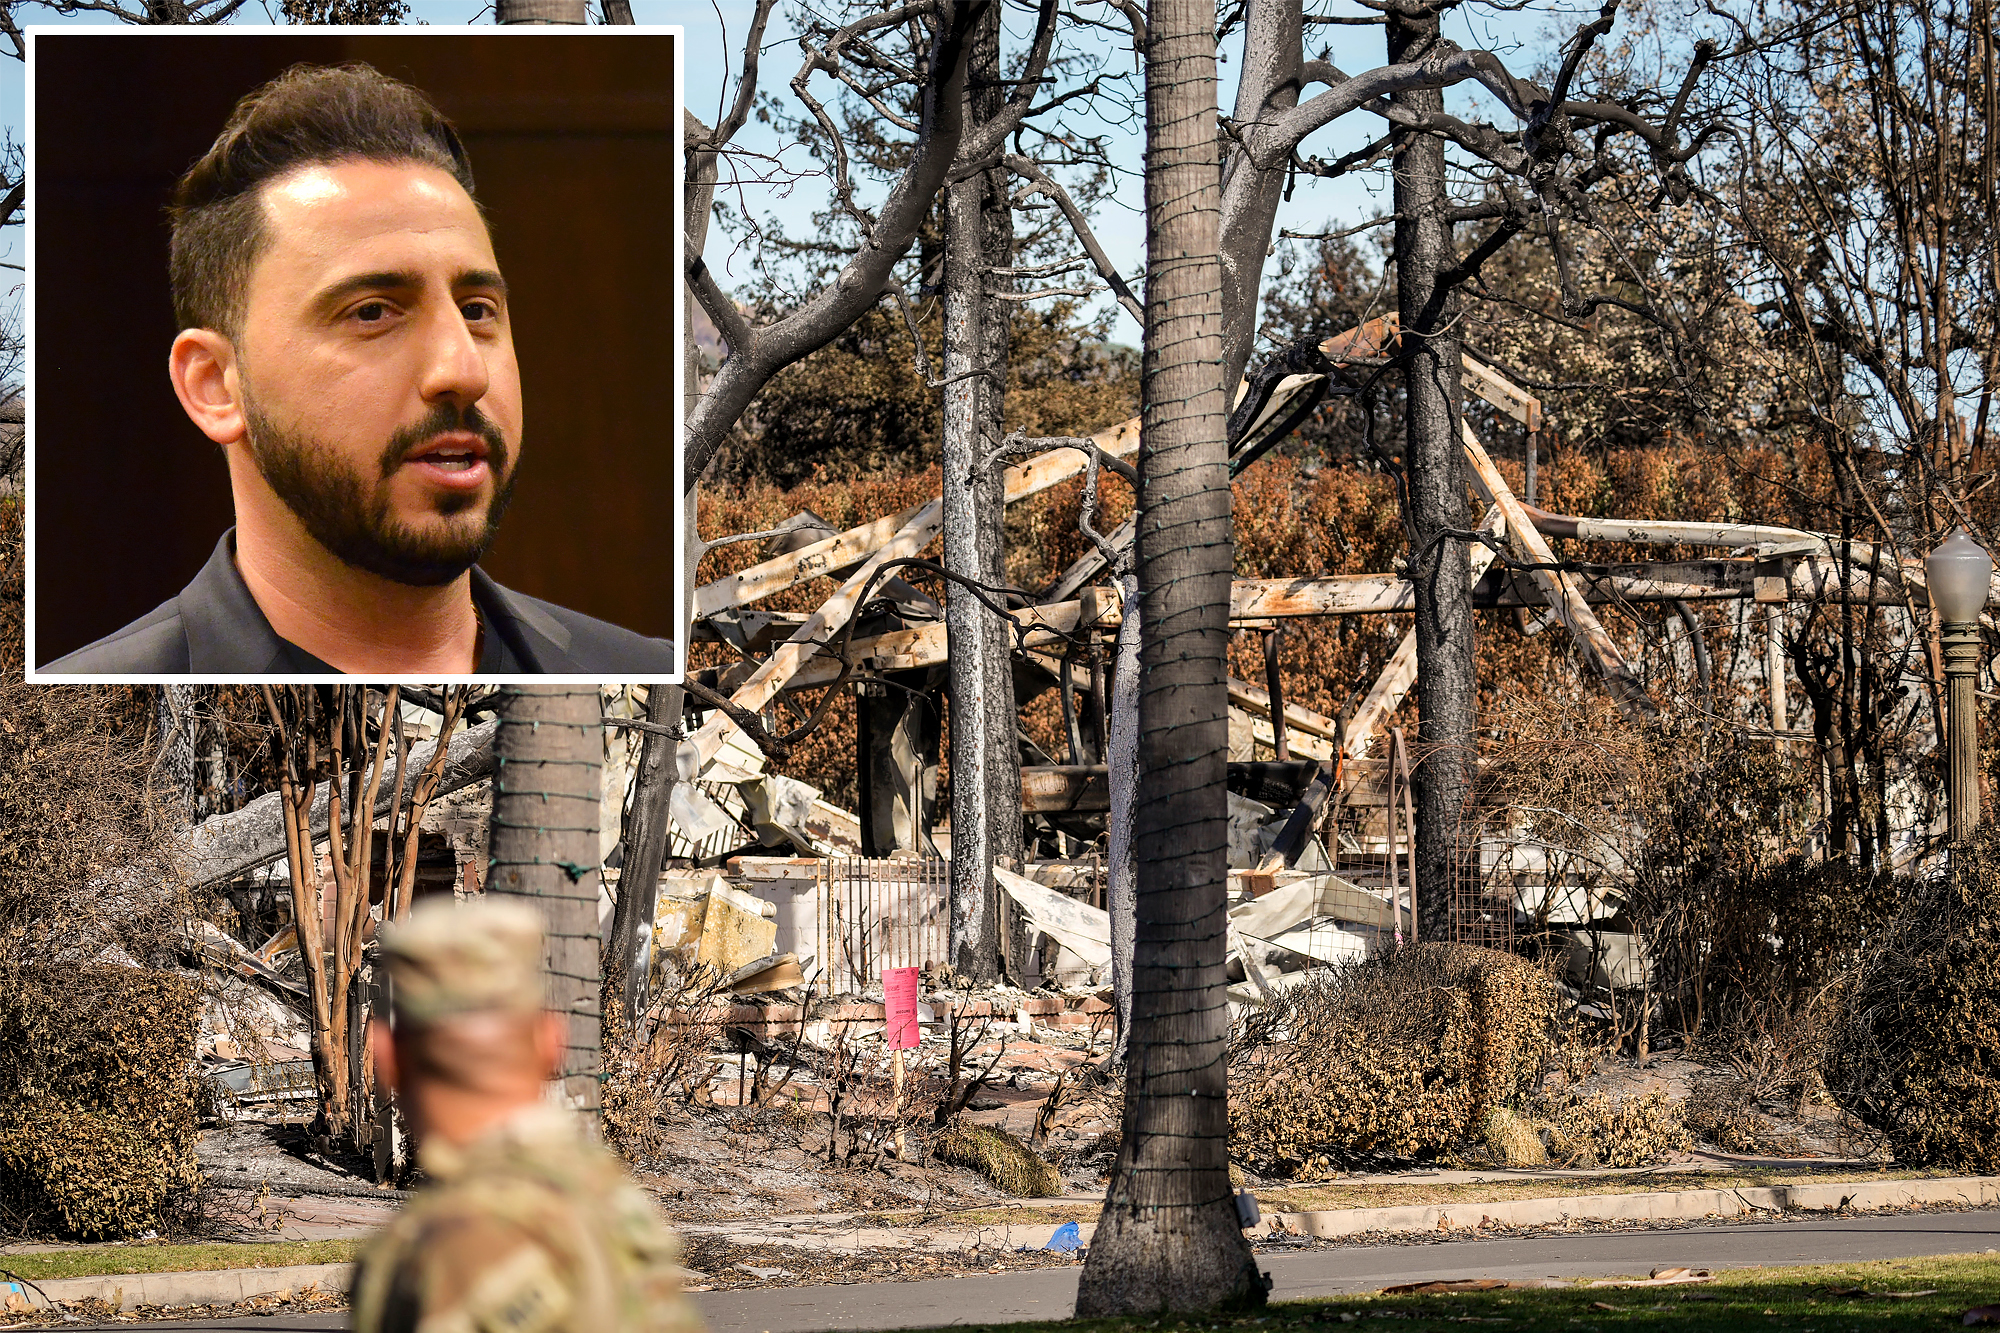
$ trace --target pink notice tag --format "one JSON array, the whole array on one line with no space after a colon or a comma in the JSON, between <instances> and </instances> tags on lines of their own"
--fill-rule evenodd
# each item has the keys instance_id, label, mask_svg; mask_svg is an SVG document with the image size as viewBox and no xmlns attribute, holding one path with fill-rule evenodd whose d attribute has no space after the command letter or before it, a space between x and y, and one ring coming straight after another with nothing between
<instances>
[{"instance_id":1,"label":"pink notice tag","mask_svg":"<svg viewBox=\"0 0 2000 1333\"><path fill-rule=\"evenodd\" d=\"M886 1015L885 1039L889 1050L903 1050L917 1048L919 1041L918 1008L919 968L913 967L883 967L882 974Z\"/></svg>"}]
</instances>

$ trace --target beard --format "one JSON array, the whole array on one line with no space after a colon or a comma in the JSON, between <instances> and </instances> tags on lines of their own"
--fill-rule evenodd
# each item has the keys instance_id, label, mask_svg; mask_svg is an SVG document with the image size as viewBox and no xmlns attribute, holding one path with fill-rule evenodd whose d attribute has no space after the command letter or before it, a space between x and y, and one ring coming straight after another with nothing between
<instances>
[{"instance_id":1,"label":"beard","mask_svg":"<svg viewBox=\"0 0 2000 1333\"><path fill-rule=\"evenodd\" d=\"M380 453L378 477L367 478L343 460L337 450L304 431L282 426L263 414L246 395L245 410L250 452L262 476L315 540L344 563L407 586L432 587L450 583L475 565L490 545L512 494L515 477L500 430L476 408L441 400L419 423L397 430ZM467 515L481 501L474 494L437 497L432 512L442 521L419 528L392 516L389 481L410 454L440 433L456 429L478 434L488 447L487 464L497 484L483 516Z\"/></svg>"}]
</instances>

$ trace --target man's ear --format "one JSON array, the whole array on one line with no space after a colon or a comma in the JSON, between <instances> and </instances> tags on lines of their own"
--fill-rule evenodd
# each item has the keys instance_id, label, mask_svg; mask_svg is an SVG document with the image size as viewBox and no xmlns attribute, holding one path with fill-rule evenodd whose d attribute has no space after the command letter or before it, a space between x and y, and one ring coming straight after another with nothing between
<instances>
[{"instance_id":1,"label":"man's ear","mask_svg":"<svg viewBox=\"0 0 2000 1333\"><path fill-rule=\"evenodd\" d=\"M170 351L169 374L178 399L192 421L209 438L220 446L236 443L244 437L247 427L240 399L239 378L235 350L230 339L215 330L186 328L175 338Z\"/></svg>"}]
</instances>

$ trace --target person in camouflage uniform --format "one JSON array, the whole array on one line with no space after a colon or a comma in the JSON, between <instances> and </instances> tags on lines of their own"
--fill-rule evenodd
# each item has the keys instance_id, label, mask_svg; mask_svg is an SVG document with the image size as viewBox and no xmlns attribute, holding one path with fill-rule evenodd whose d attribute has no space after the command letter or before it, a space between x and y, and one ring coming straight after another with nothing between
<instances>
[{"instance_id":1,"label":"person in camouflage uniform","mask_svg":"<svg viewBox=\"0 0 2000 1333\"><path fill-rule=\"evenodd\" d=\"M614 1330L700 1333L702 1322L681 1290L677 1241L610 1154L586 1137L574 1114L544 1101L544 1085L559 1065L564 1031L560 1016L547 1013L541 918L521 904L436 902L417 907L406 923L383 930L382 951L391 979L395 1025L373 1029L378 1075L394 1086L431 1183L367 1246L358 1263L351 1300L356 1333L609 1333Z\"/></svg>"}]
</instances>

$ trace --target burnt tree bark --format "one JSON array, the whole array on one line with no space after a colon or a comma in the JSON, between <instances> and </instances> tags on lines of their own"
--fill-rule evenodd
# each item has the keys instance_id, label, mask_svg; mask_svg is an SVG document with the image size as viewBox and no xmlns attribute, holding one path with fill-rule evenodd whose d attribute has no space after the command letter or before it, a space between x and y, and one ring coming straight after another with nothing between
<instances>
[{"instance_id":1,"label":"burnt tree bark","mask_svg":"<svg viewBox=\"0 0 2000 1333\"><path fill-rule=\"evenodd\" d=\"M1226 642L1233 555L1222 374L1222 319L1213 0L1153 0L1148 11L1146 208L1148 238L1137 552L1143 612L1140 693L1140 792L1133 835L1138 874L1133 999L1121 1150L1078 1290L1078 1317L1262 1303L1266 1291L1239 1222L1228 1173L1226 934Z\"/></svg>"},{"instance_id":2,"label":"burnt tree bark","mask_svg":"<svg viewBox=\"0 0 2000 1333\"><path fill-rule=\"evenodd\" d=\"M1447 939L1449 891L1459 819L1468 788L1467 758L1476 718L1476 683L1468 556L1464 543L1438 537L1444 529L1469 527L1459 429L1461 340L1444 139L1437 134L1406 132L1394 154L1395 259L1401 336L1400 358L1406 384L1405 525L1411 548L1409 575L1415 587L1418 670L1415 686L1421 754L1412 778L1416 799L1416 905L1422 939ZM1441 34L1438 9L1427 3L1391 5L1387 11L1388 58L1393 65L1418 65L1437 52ZM1444 94L1438 86L1413 86L1393 93L1390 104L1417 119L1442 115Z\"/></svg>"},{"instance_id":3,"label":"burnt tree bark","mask_svg":"<svg viewBox=\"0 0 2000 1333\"><path fill-rule=\"evenodd\" d=\"M1113 1063L1125 1063L1133 1018L1133 980L1137 911L1133 826L1138 794L1139 629L1143 621L1136 578L1125 576L1119 583L1124 612L1115 641L1115 667L1107 728L1106 757L1110 804L1106 869L1112 976L1118 1028Z\"/></svg>"},{"instance_id":4,"label":"burnt tree bark","mask_svg":"<svg viewBox=\"0 0 2000 1333\"><path fill-rule=\"evenodd\" d=\"M971 0L946 7L923 69L921 123L905 170L871 220L865 242L831 283L794 310L771 323L753 326L721 287L715 274L703 261L696 237L689 236L685 249L690 287L730 347L727 359L689 409L684 434L684 466L688 486L696 484L725 437L774 374L834 339L879 299L926 218L960 151L968 39L991 0ZM746 70L734 111L715 132L688 116L691 177L686 206L689 216L713 200L716 158L754 101L755 79L746 46ZM883 26L880 14L861 21L860 28ZM758 18L768 16L768 6L759 3Z\"/></svg>"},{"instance_id":5,"label":"burnt tree bark","mask_svg":"<svg viewBox=\"0 0 2000 1333\"><path fill-rule=\"evenodd\" d=\"M611 941L603 967L606 980L618 986L621 1017L626 1033L634 1033L647 1004L652 932L657 908L657 883L667 850L672 790L678 775L675 737L650 730L644 734L631 802L624 833L620 884L614 912ZM673 726L681 720L683 693L681 686L656 683L648 689L647 720L659 726Z\"/></svg>"},{"instance_id":6,"label":"burnt tree bark","mask_svg":"<svg viewBox=\"0 0 2000 1333\"><path fill-rule=\"evenodd\" d=\"M600 785L603 753L601 706L595 686L523 685L504 687L495 753L487 893L528 899L546 919L545 962L551 981L550 1006L568 1019L568 1034L560 1074L567 1103L594 1112L599 1103L601 1001L598 927Z\"/></svg>"},{"instance_id":7,"label":"burnt tree bark","mask_svg":"<svg viewBox=\"0 0 2000 1333\"><path fill-rule=\"evenodd\" d=\"M1004 169L997 162L946 187L944 293L943 536L946 568L993 587L1004 582L1004 481L997 469L980 467L1003 418L1009 316L990 290L1012 255L1012 223ZM951 900L951 963L961 975L984 985L998 978L1005 917L991 871L995 859L1021 857L1020 763L1015 734L1017 720L1007 628L963 589L947 592L953 773ZM967 132L977 135L1005 106L1000 69L1000 11L996 5L984 13L970 36L964 114Z\"/></svg>"},{"instance_id":8,"label":"burnt tree bark","mask_svg":"<svg viewBox=\"0 0 2000 1333\"><path fill-rule=\"evenodd\" d=\"M1244 374L1254 339L1264 261L1286 185L1286 162L1260 168L1245 151L1230 151L1223 163L1224 196L1221 211L1224 384L1233 404L1237 386ZM1279 121L1297 108L1303 84L1303 15L1299 0L1256 0L1245 5L1242 62L1233 117L1236 124L1261 127Z\"/></svg>"}]
</instances>

